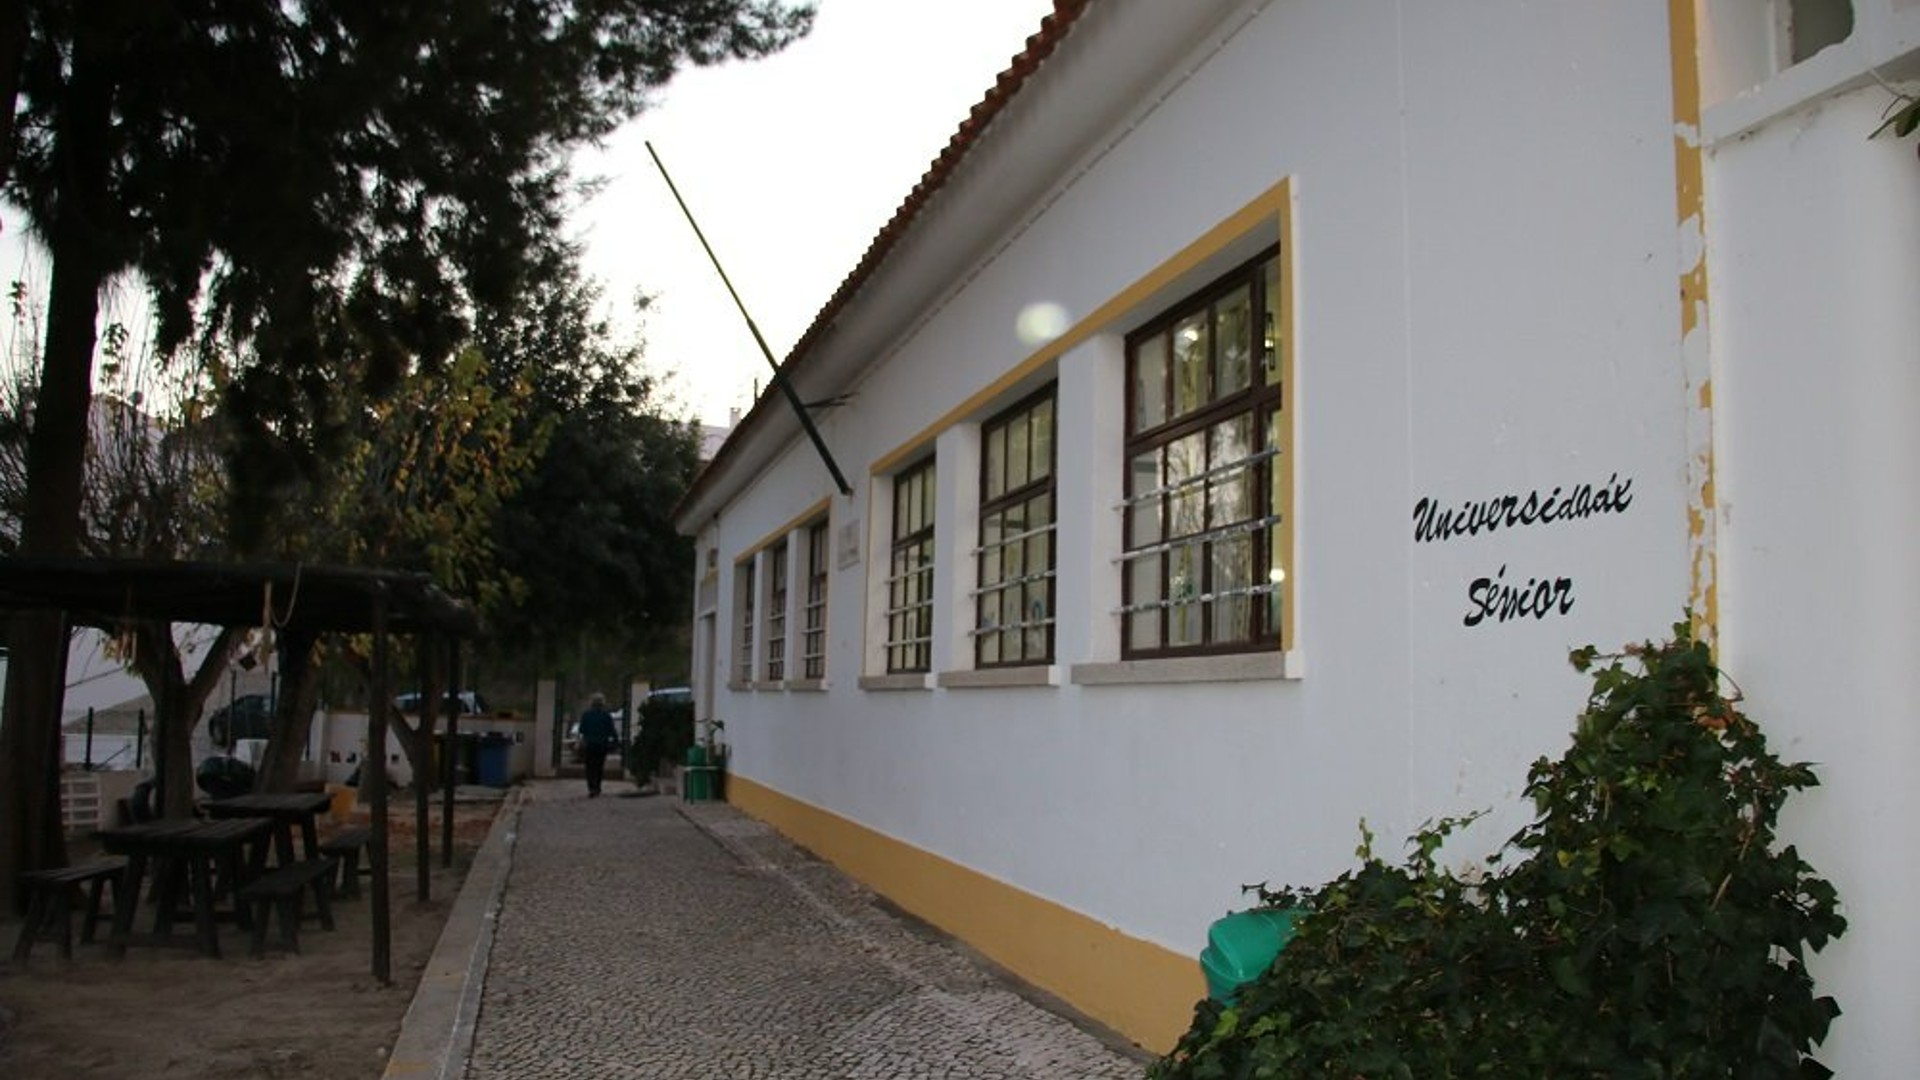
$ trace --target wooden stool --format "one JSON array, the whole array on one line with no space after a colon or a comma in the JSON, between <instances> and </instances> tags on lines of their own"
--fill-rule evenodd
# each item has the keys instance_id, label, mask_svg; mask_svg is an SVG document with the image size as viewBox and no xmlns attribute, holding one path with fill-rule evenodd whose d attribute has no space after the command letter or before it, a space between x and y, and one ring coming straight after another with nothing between
<instances>
[{"instance_id":1,"label":"wooden stool","mask_svg":"<svg viewBox=\"0 0 1920 1080\"><path fill-rule=\"evenodd\" d=\"M250 954L257 957L265 953L267 927L271 913L278 912L280 923L280 944L292 952L298 953L298 929L302 916L302 894L311 888L315 901L315 913L323 929L334 929L330 906L334 860L325 856L280 867L254 880L239 891L237 901L254 905Z\"/></svg>"},{"instance_id":2,"label":"wooden stool","mask_svg":"<svg viewBox=\"0 0 1920 1080\"><path fill-rule=\"evenodd\" d=\"M116 912L129 900L121 895L121 879L126 866L126 859L115 858L78 866L23 873L20 878L30 894L24 923L13 953L15 962L25 963L35 940L58 941L63 958L71 959L73 945L71 919L74 895L83 885L86 889L86 901L81 938L82 943L92 943L98 923L102 917L101 902L103 889L110 885L113 890L113 907Z\"/></svg>"},{"instance_id":3,"label":"wooden stool","mask_svg":"<svg viewBox=\"0 0 1920 1080\"><path fill-rule=\"evenodd\" d=\"M339 880L334 895L341 898L353 898L359 895L358 878L364 874L371 875L371 866L362 867L361 862L361 853L370 841L371 831L370 827L354 827L342 831L319 844L319 853L339 859L340 866Z\"/></svg>"}]
</instances>

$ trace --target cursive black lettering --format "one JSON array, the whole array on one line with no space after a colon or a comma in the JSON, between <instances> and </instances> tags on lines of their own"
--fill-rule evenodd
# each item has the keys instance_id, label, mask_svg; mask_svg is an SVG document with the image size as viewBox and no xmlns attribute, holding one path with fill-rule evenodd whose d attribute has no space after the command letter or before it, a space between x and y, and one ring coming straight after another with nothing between
<instances>
[{"instance_id":1,"label":"cursive black lettering","mask_svg":"<svg viewBox=\"0 0 1920 1080\"><path fill-rule=\"evenodd\" d=\"M1469 584L1467 592L1468 606L1462 620L1463 626L1474 627L1489 621L1500 623L1531 617L1538 622L1556 614L1567 615L1574 607L1574 581L1567 577L1528 577L1523 585L1510 584L1506 579L1507 567L1503 563L1493 575L1476 578Z\"/></svg>"}]
</instances>

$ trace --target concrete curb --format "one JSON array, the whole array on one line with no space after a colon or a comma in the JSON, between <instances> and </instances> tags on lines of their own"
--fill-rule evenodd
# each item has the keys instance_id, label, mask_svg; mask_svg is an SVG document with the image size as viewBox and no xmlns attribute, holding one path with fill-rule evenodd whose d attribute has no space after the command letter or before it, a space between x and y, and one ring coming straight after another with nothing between
<instances>
[{"instance_id":1,"label":"concrete curb","mask_svg":"<svg viewBox=\"0 0 1920 1080\"><path fill-rule=\"evenodd\" d=\"M465 1074L502 898L509 874L527 788L517 784L509 793L466 876L434 950L424 970L383 1073L384 1080L409 1080L426 1077L455 1080Z\"/></svg>"}]
</instances>

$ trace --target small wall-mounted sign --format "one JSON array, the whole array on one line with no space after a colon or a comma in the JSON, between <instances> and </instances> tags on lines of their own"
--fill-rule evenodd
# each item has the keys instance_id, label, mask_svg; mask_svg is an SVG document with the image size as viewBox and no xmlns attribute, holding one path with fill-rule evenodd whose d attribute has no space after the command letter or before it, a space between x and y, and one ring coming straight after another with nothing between
<instances>
[{"instance_id":1,"label":"small wall-mounted sign","mask_svg":"<svg viewBox=\"0 0 1920 1080\"><path fill-rule=\"evenodd\" d=\"M860 524L857 520L844 523L839 527L835 541L835 562L837 568L844 569L858 564L860 560Z\"/></svg>"}]
</instances>

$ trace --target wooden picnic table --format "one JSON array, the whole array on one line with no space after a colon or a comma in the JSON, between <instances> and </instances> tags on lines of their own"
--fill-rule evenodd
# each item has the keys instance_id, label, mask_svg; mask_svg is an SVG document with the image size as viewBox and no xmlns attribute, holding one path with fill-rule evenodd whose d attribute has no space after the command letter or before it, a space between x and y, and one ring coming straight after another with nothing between
<instances>
[{"instance_id":1,"label":"wooden picnic table","mask_svg":"<svg viewBox=\"0 0 1920 1080\"><path fill-rule=\"evenodd\" d=\"M224 820L168 819L102 830L95 834L105 851L128 858L122 884L116 896L113 929L108 942L110 956L120 957L129 943L195 945L208 956L220 956L216 920L225 913L245 929L251 927L247 906L236 903L228 913L216 911L217 900L234 895L245 883L263 871L271 822L263 818ZM133 924L150 863L153 871L154 924L151 935L135 936ZM183 940L172 933L183 900L191 905L195 935Z\"/></svg>"},{"instance_id":2,"label":"wooden picnic table","mask_svg":"<svg viewBox=\"0 0 1920 1080\"><path fill-rule=\"evenodd\" d=\"M292 831L297 825L302 836L301 858L310 860L318 857L317 815L330 806L332 797L326 792L251 794L204 802L203 807L213 819L255 818L268 820L273 828L277 866L291 866L296 860Z\"/></svg>"}]
</instances>

